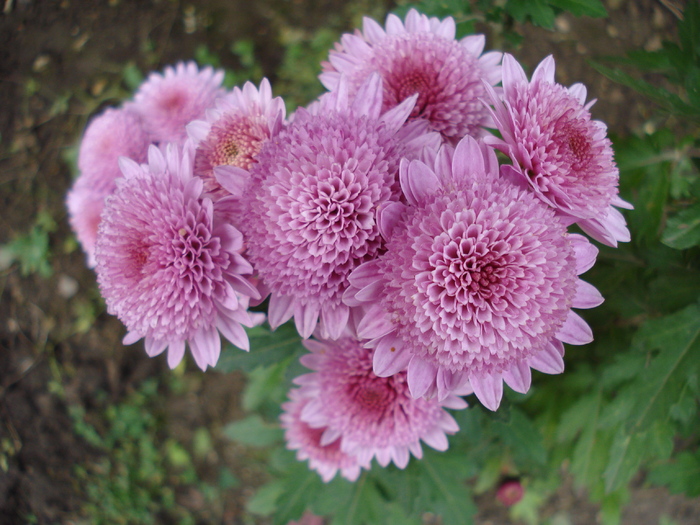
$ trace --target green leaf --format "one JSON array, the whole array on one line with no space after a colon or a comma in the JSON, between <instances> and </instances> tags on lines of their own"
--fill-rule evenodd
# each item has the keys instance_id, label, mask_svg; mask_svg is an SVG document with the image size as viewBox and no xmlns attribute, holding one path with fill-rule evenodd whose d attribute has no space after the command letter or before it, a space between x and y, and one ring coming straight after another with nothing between
<instances>
[{"instance_id":1,"label":"green leaf","mask_svg":"<svg viewBox=\"0 0 700 525\"><path fill-rule=\"evenodd\" d=\"M273 332L268 327L258 326L247 330L250 342L250 352L247 353L228 345L217 363L216 369L224 373L229 373L235 370L241 370L245 372L249 372L261 365L268 366L279 362L289 357L302 355L305 351L301 343L301 339L293 323L286 323Z\"/></svg>"},{"instance_id":2,"label":"green leaf","mask_svg":"<svg viewBox=\"0 0 700 525\"><path fill-rule=\"evenodd\" d=\"M276 509L277 505L277 501L284 492L285 488L284 483L280 480L276 480L260 487L246 504L246 509L251 513L263 516L271 516Z\"/></svg>"},{"instance_id":3,"label":"green leaf","mask_svg":"<svg viewBox=\"0 0 700 525\"><path fill-rule=\"evenodd\" d=\"M607 11L603 4L600 0L550 0L547 2L551 5L571 13L575 16L604 17L608 15Z\"/></svg>"},{"instance_id":4,"label":"green leaf","mask_svg":"<svg viewBox=\"0 0 700 525\"><path fill-rule=\"evenodd\" d=\"M672 493L679 494L684 494L689 497L695 497L700 496L700 458L697 454L693 454L689 452L681 452L675 459L667 463L660 464L650 470L649 479L654 484L667 486Z\"/></svg>"},{"instance_id":5,"label":"green leaf","mask_svg":"<svg viewBox=\"0 0 700 525\"><path fill-rule=\"evenodd\" d=\"M460 470L460 465L455 465L455 459L439 452L426 451L422 460L411 462L416 471L417 480L419 480L418 494L415 501L414 513L421 515L425 512L432 512L440 516L444 525L467 525L477 510L472 500L464 478Z\"/></svg>"},{"instance_id":6,"label":"green leaf","mask_svg":"<svg viewBox=\"0 0 700 525\"><path fill-rule=\"evenodd\" d=\"M251 415L242 420L231 423L225 426L223 430L223 434L230 439L249 446L263 447L271 445L282 440L283 433L278 425L265 422L259 415Z\"/></svg>"},{"instance_id":7,"label":"green leaf","mask_svg":"<svg viewBox=\"0 0 700 525\"><path fill-rule=\"evenodd\" d=\"M594 61L590 61L591 66L608 78L613 81L627 86L647 97L670 113L681 116L687 119L694 119L696 120L700 118L700 107L693 106L685 102L678 96L663 88L654 86L643 80L635 78L617 68L613 69Z\"/></svg>"},{"instance_id":8,"label":"green leaf","mask_svg":"<svg viewBox=\"0 0 700 525\"><path fill-rule=\"evenodd\" d=\"M527 415L514 407L511 413L510 421L506 423L500 421L494 422L494 428L504 442L509 445L519 462L526 464L530 463L534 463L538 465L545 465L547 458L547 453L542 440L542 436Z\"/></svg>"},{"instance_id":9,"label":"green leaf","mask_svg":"<svg viewBox=\"0 0 700 525\"><path fill-rule=\"evenodd\" d=\"M670 408L678 402L691 377L697 375L700 364L700 309L695 304L675 314L648 321L640 328L633 341L633 347L639 351L648 354L658 351L658 355L651 359L647 367L630 386L630 390L637 400L628 420L628 428L637 431L645 430L657 421L667 421L670 416Z\"/></svg>"},{"instance_id":10,"label":"green leaf","mask_svg":"<svg viewBox=\"0 0 700 525\"><path fill-rule=\"evenodd\" d=\"M682 211L667 221L667 226L662 236L662 242L671 247L677 249L686 249L695 246L700 245L700 204L697 204L687 209Z\"/></svg>"},{"instance_id":11,"label":"green leaf","mask_svg":"<svg viewBox=\"0 0 700 525\"><path fill-rule=\"evenodd\" d=\"M514 18L519 22L523 22L528 18L536 25L550 29L554 27L555 14L553 9L543 0L508 0L505 6L505 10Z\"/></svg>"}]
</instances>

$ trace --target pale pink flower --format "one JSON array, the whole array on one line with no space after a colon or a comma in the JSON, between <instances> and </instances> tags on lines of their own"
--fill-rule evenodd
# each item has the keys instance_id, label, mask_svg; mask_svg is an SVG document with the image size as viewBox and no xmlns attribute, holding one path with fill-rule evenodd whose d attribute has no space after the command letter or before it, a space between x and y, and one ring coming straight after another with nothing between
<instances>
[{"instance_id":1,"label":"pale pink flower","mask_svg":"<svg viewBox=\"0 0 700 525\"><path fill-rule=\"evenodd\" d=\"M433 130L440 132L446 139L457 140L466 135L479 136L483 134L482 126L491 124L491 118L480 100L486 93L483 82L493 86L501 81L500 52L482 54L485 43L484 35L471 35L457 41L455 37L455 21L450 16L441 21L418 13L414 8L407 13L405 24L393 14L388 15L385 29L372 19L364 17L362 33L345 34L329 55L329 62L323 63L324 71L320 76L321 82L330 90L337 90L341 74L349 78L350 94L354 93L370 74L375 72L381 75L384 87L383 110L388 110L417 93L418 98L410 117L428 119Z\"/></svg>"},{"instance_id":2,"label":"pale pink flower","mask_svg":"<svg viewBox=\"0 0 700 525\"><path fill-rule=\"evenodd\" d=\"M301 419L301 413L309 400L301 395L299 389L292 389L288 395L290 400L282 405L283 412L280 417L285 433L286 445L288 449L297 451L296 456L299 461L309 460L309 468L316 470L325 482L329 482L340 470L341 476L351 481L355 481L359 476L361 470L356 458L343 452L340 448L339 440L330 443L322 444L321 439L324 432L323 428L313 428Z\"/></svg>"},{"instance_id":3,"label":"pale pink flower","mask_svg":"<svg viewBox=\"0 0 700 525\"><path fill-rule=\"evenodd\" d=\"M453 152L447 145L441 149L431 167L419 161L402 161L400 180L408 205L393 203L385 207L379 217L379 228L388 239L386 254L357 268L350 276L351 285L344 297L347 305L369 305L366 315L358 327L358 336L373 340L375 374L384 377L406 369L411 393L416 397L437 395L439 400L468 382L484 405L495 411L502 397L502 380L518 392L526 392L530 385L530 367L549 373L563 371L563 343L582 344L592 341L591 329L571 308L588 308L600 304L602 298L596 289L576 277L592 265L597 251L583 236L566 234L566 225L557 219L553 210L527 191L499 176L495 152L467 136Z\"/></svg>"},{"instance_id":4,"label":"pale pink flower","mask_svg":"<svg viewBox=\"0 0 700 525\"><path fill-rule=\"evenodd\" d=\"M320 317L323 337L338 337L346 325L350 310L341 302L349 273L361 263L373 259L384 246L374 217L379 206L399 199L400 191L397 177L399 162L403 155L417 155L423 146L439 144L439 135L425 132L425 123L402 127L415 101L414 97L381 116L381 81L375 74L363 86L356 97L349 99L346 90L326 94L310 111L302 108L296 112L293 122L274 139L266 143L251 168L249 185L245 190L241 228L246 238L247 255L271 296L268 313L271 326L275 328L293 316L299 333L307 339L314 330Z\"/></svg>"},{"instance_id":5,"label":"pale pink flower","mask_svg":"<svg viewBox=\"0 0 700 525\"><path fill-rule=\"evenodd\" d=\"M121 155L139 162L145 161L150 140L149 136L143 129L141 119L133 112L123 109L108 109L90 121L81 140L78 157L78 166L80 174L67 195L66 202L69 213L69 222L87 256L89 268L95 266L94 250L100 218L105 198L113 192L116 186L116 179L121 176L118 160Z\"/></svg>"},{"instance_id":6,"label":"pale pink flower","mask_svg":"<svg viewBox=\"0 0 700 525\"><path fill-rule=\"evenodd\" d=\"M194 120L204 118L206 110L215 106L216 100L225 94L221 86L224 75L223 71L214 71L210 66L199 70L195 62L180 62L175 67L169 66L165 68L163 74L151 73L145 82L139 87L132 102L127 103L127 107L138 113L142 117L145 129L152 134L154 142L175 142L181 144L187 139L186 125Z\"/></svg>"},{"instance_id":7,"label":"pale pink flower","mask_svg":"<svg viewBox=\"0 0 700 525\"><path fill-rule=\"evenodd\" d=\"M399 372L389 377L379 377L373 372L372 359L374 351L365 347L354 337L346 336L334 341L313 339L304 341L304 346L312 352L301 357L301 363L315 372L298 377L295 382L301 386L301 393L308 400L301 412L301 420L313 428L324 429L319 442L324 445L340 441L340 451L355 457L362 468L369 468L374 457L382 467L393 461L398 468L406 468L411 453L420 460L422 456L421 441L442 452L448 448L447 434L458 432L458 424L443 408L462 409L468 405L456 395L447 395L441 402L436 399L415 399L410 395L406 379L406 372Z\"/></svg>"},{"instance_id":8,"label":"pale pink flower","mask_svg":"<svg viewBox=\"0 0 700 525\"><path fill-rule=\"evenodd\" d=\"M219 332L237 347L248 351L248 338L243 326L252 326L262 320L247 313L249 297L259 298L257 291L244 276L252 273L252 267L241 255L243 240L239 230L221 220L210 199L202 197L202 180L192 176L191 151L170 145L164 154L153 145L148 151L148 164L139 165L124 157L120 161L124 177L119 180L115 192L107 199L98 234L96 253L98 282L109 312L117 316L129 329L123 344L131 344L144 337L148 356L156 356L168 348L168 364L172 369L182 360L187 342L198 366L203 370L217 363L221 347Z\"/></svg>"},{"instance_id":9,"label":"pale pink flower","mask_svg":"<svg viewBox=\"0 0 700 525\"><path fill-rule=\"evenodd\" d=\"M511 157L515 171L543 201L569 217L569 222L577 222L581 228L595 239L610 246L631 240L624 218L613 206L631 208L618 194L619 171L614 161L611 141L607 137L607 127L602 121L592 120L589 109L596 100L586 103L586 87L579 83L567 88L554 81L555 68L554 59L550 55L538 65L529 82L520 64L511 55L505 54L503 61L503 96L498 94L488 86L490 102L494 105L493 116L497 127L503 138L488 137L487 141Z\"/></svg>"},{"instance_id":10,"label":"pale pink flower","mask_svg":"<svg viewBox=\"0 0 700 525\"><path fill-rule=\"evenodd\" d=\"M243 183L247 178L247 172L254 162L264 143L279 132L284 122L285 108L283 100L279 97L273 98L269 80L263 79L258 90L252 83L248 82L241 89L236 86L230 94L217 100L216 108L207 111L206 120L196 120L187 125L188 134L197 147L194 162L194 174L204 179L204 191L216 197L222 197L231 194L240 196ZM217 176L221 177L227 189L223 188L217 180Z\"/></svg>"}]
</instances>

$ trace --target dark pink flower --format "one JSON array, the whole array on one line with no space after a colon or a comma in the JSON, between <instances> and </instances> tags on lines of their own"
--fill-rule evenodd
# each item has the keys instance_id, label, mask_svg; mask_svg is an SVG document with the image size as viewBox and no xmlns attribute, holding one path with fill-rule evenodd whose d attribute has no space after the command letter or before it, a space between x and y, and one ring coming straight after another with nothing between
<instances>
[{"instance_id":1,"label":"dark pink flower","mask_svg":"<svg viewBox=\"0 0 700 525\"><path fill-rule=\"evenodd\" d=\"M151 73L148 78L139 88L134 97L134 101L126 105L141 116L146 130L151 133L155 142L175 142L181 144L187 139L186 125L194 120L204 118L206 110L215 106L216 100L224 95L224 91L220 88L224 75L223 71L214 71L210 66L199 70L195 62L180 62L175 67L169 66L165 68L163 74Z\"/></svg>"},{"instance_id":2,"label":"dark pink flower","mask_svg":"<svg viewBox=\"0 0 700 525\"><path fill-rule=\"evenodd\" d=\"M459 41L455 40L455 20L449 16L442 21L419 14L414 8L407 13L405 24L393 14L388 15L385 30L371 18L364 18L362 33L345 34L330 55L320 79L330 91L338 88L341 75L348 76L350 93L354 93L370 74L379 73L383 80L383 111L388 110L417 93L418 98L410 117L427 119L432 129L441 133L445 138L456 140L466 135L479 136L483 134L482 126L491 124L489 113L480 100L486 93L483 81L492 86L501 82L500 53L494 52L482 54L485 42L483 35L470 35Z\"/></svg>"},{"instance_id":3,"label":"dark pink flower","mask_svg":"<svg viewBox=\"0 0 700 525\"><path fill-rule=\"evenodd\" d=\"M299 461L309 460L309 468L317 471L324 481L327 482L334 478L339 470L343 478L354 481L359 477L360 469L356 458L343 452L340 448L340 442L322 443L323 428L313 428L301 419L301 414L309 400L301 395L299 389L292 389L289 393L289 401L282 405L283 413L280 418L285 432L286 447L297 451L296 456Z\"/></svg>"},{"instance_id":4,"label":"dark pink flower","mask_svg":"<svg viewBox=\"0 0 700 525\"><path fill-rule=\"evenodd\" d=\"M582 345L593 339L589 326L570 309L593 307L603 301L596 289L576 277L591 266L598 251L581 236L566 234L566 226L556 218L554 211L525 190L499 176L495 152L467 136L453 152L448 146L441 148L432 168L419 161L401 162L401 182L408 205L397 203L385 207L379 218L380 231L388 238L386 253L354 270L345 297L347 305L368 305L367 314L357 329L360 337L374 340L374 372L383 377L407 369L410 390L415 397L437 394L439 399L468 382L483 404L494 411L500 403L503 380L518 392L526 392L530 385L530 367L554 374L563 371L563 342Z\"/></svg>"},{"instance_id":5,"label":"dark pink flower","mask_svg":"<svg viewBox=\"0 0 700 525\"><path fill-rule=\"evenodd\" d=\"M607 137L607 129L604 123L592 119L589 110L594 101L585 104L586 88L580 83L567 88L554 81L554 59L550 56L540 63L529 82L522 68L511 55L505 54L503 61L503 97L488 87L495 122L503 138L488 137L489 142L512 158L514 170L539 198L579 224L581 228L598 241L612 246L631 240L623 216L613 206L632 208L618 197L619 171L614 161L611 141Z\"/></svg>"},{"instance_id":6,"label":"dark pink flower","mask_svg":"<svg viewBox=\"0 0 700 525\"><path fill-rule=\"evenodd\" d=\"M187 131L197 147L194 162L194 174L204 179L204 192L218 198L231 194L240 195L243 183L247 178L246 171L250 169L265 142L278 133L282 126L285 115L284 101L279 97L273 98L269 80L263 78L259 90L249 81L240 89L236 86L230 94L217 100L216 108L208 111L206 120L196 120L187 125ZM217 180L217 170L227 189L223 188Z\"/></svg>"},{"instance_id":7,"label":"dark pink flower","mask_svg":"<svg viewBox=\"0 0 700 525\"><path fill-rule=\"evenodd\" d=\"M414 154L427 144L436 145L437 134L425 134L425 123L401 128L414 102L415 96L381 117L381 80L375 75L368 80L355 98L349 99L345 90L327 94L308 111L302 108L297 111L291 124L274 139L266 142L251 169L249 185L246 189L241 227L246 239L249 259L270 293L269 321L273 328L294 317L298 331L305 338L312 335L320 315L322 335L334 338L339 336L348 321L349 309L341 302L349 273L360 264L374 258L384 246L376 222L377 209L387 203L398 200L400 193L397 177L400 158L406 154Z\"/></svg>"},{"instance_id":8,"label":"dark pink flower","mask_svg":"<svg viewBox=\"0 0 700 525\"><path fill-rule=\"evenodd\" d=\"M164 155L153 145L149 150L149 163L141 165L123 157L120 162L124 176L118 183L116 191L107 199L98 234L96 253L98 282L109 312L119 317L129 330L123 341L128 345L144 337L148 356L156 356L168 348L168 364L172 369L182 360L187 342L198 366L203 370L217 363L221 347L219 332L236 346L248 351L248 338L243 326L251 326L263 320L247 312L249 297L259 298L258 292L244 276L252 273L252 267L240 254L243 248L242 236L238 230L221 220L210 199L202 197L202 180L192 176L191 152L170 145Z\"/></svg>"},{"instance_id":9,"label":"dark pink flower","mask_svg":"<svg viewBox=\"0 0 700 525\"><path fill-rule=\"evenodd\" d=\"M313 428L322 429L320 444L340 443L340 450L357 459L358 465L368 469L374 457L382 467L393 461L400 468L406 468L411 453L418 458L422 457L421 441L438 450L445 451L448 447L447 435L458 431L457 423L443 408L461 409L467 406L463 400L451 394L441 401L434 399L414 399L409 393L405 372L400 372L388 377L379 377L373 372L372 363L373 350L364 347L360 341L346 335L336 341L322 340L308 340L303 343L311 352L301 358L301 363L315 372L298 377L295 382L302 386L301 393L307 400L299 418Z\"/></svg>"},{"instance_id":10,"label":"dark pink flower","mask_svg":"<svg viewBox=\"0 0 700 525\"><path fill-rule=\"evenodd\" d=\"M88 258L88 266L95 267L94 252L98 226L105 198L113 192L116 186L116 179L121 176L118 160L121 156L130 158L137 162L145 162L150 141L149 135L143 130L141 119L133 112L123 109L108 109L90 121L81 140L78 158L79 174L67 196L66 203L68 208L70 224Z\"/></svg>"}]
</instances>

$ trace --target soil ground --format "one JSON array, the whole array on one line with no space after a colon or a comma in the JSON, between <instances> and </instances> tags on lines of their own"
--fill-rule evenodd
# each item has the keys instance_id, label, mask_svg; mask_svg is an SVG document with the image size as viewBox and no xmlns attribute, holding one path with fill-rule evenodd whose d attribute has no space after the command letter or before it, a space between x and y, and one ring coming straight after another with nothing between
<instances>
[{"instance_id":1,"label":"soil ground","mask_svg":"<svg viewBox=\"0 0 700 525\"><path fill-rule=\"evenodd\" d=\"M90 115L124 95L123 66L131 61L143 72L192 57L202 43L229 69L242 66L229 48L231 42L243 39L254 41L255 55L272 81L282 58L281 41L285 30L309 31L325 25L339 30L351 30L351 12L341 0L296 0L275 2L146 0L75 1L4 0L0 27L0 246L37 229L35 244L41 246L41 232L47 232L51 276L43 276L16 263L0 266L0 523L91 523L84 509L85 487L76 476L76 465L96 465L105 453L75 433L75 406L85 411L85 419L101 432L105 407L122 402L150 377L159 381L161 393L169 391L163 359L148 359L140 346L122 347L122 325L105 313L97 297L94 274L85 267L83 255L76 247L67 225L64 197L73 177L65 158L79 138ZM553 32L527 26L520 28L526 38L517 55L531 67L549 53L554 53L560 83L585 82L591 96L599 98L593 114L604 121L620 135L645 124L651 111L646 103L595 73L585 59L635 48L653 49L673 33L676 20L668 2L611 0L606 3L612 17L608 21L560 17ZM195 441L193 429L208 428L213 445L195 461L198 477L214 482L221 463L237 474L239 484L223 493L220 507L210 509L204 496L196 487L174 495L199 523L245 523L244 501L263 476L254 455L221 437L222 425L243 416L238 404L243 378L208 373L205 381L190 367L181 379L181 387L159 411L166 434L190 449ZM664 489L645 488L640 478L622 522L628 525L652 525L664 515L683 525L700 523L700 502L669 495ZM565 525L598 523L598 509L567 482L544 507L545 515ZM477 524L510 524L507 511L488 493L480 497Z\"/></svg>"}]
</instances>

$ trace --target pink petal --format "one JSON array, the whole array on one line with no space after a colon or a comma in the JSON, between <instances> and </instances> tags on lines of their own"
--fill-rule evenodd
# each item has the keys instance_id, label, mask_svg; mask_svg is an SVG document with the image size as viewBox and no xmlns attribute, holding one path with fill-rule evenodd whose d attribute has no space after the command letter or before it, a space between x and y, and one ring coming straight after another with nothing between
<instances>
[{"instance_id":1,"label":"pink petal","mask_svg":"<svg viewBox=\"0 0 700 525\"><path fill-rule=\"evenodd\" d=\"M593 335L589 326L579 315L572 311L569 311L567 318L562 327L556 335L556 338L565 343L576 345L580 345L590 343L593 339Z\"/></svg>"},{"instance_id":2,"label":"pink petal","mask_svg":"<svg viewBox=\"0 0 700 525\"><path fill-rule=\"evenodd\" d=\"M584 237L578 234L570 234L568 236L575 254L576 262L576 271L577 275L584 273L590 269L595 263L599 251L597 247L592 244Z\"/></svg>"},{"instance_id":3,"label":"pink petal","mask_svg":"<svg viewBox=\"0 0 700 525\"><path fill-rule=\"evenodd\" d=\"M143 336L140 334L132 331L127 333L122 340L122 344L126 345L130 345L135 343L140 340Z\"/></svg>"},{"instance_id":4,"label":"pink petal","mask_svg":"<svg viewBox=\"0 0 700 525\"><path fill-rule=\"evenodd\" d=\"M555 65L553 56L549 55L539 63L532 75L531 79L532 83L543 81L554 85L555 79Z\"/></svg>"},{"instance_id":5,"label":"pink petal","mask_svg":"<svg viewBox=\"0 0 700 525\"><path fill-rule=\"evenodd\" d=\"M294 312L294 301L292 297L273 294L270 297L268 312L268 322L273 330L285 323L291 318Z\"/></svg>"},{"instance_id":6,"label":"pink petal","mask_svg":"<svg viewBox=\"0 0 700 525\"><path fill-rule=\"evenodd\" d=\"M562 342L555 340L558 345L551 342L546 345L544 349L536 353L528 359L528 364L534 369L547 374L559 374L563 372L565 367L563 358L558 346Z\"/></svg>"},{"instance_id":7,"label":"pink petal","mask_svg":"<svg viewBox=\"0 0 700 525\"><path fill-rule=\"evenodd\" d=\"M235 346L245 351L249 351L250 347L247 333L243 327L237 322L223 315L217 315L216 325L222 335Z\"/></svg>"},{"instance_id":8,"label":"pink petal","mask_svg":"<svg viewBox=\"0 0 700 525\"><path fill-rule=\"evenodd\" d=\"M310 337L317 325L320 311L319 305L315 304L303 305L296 303L294 310L294 319L297 330L303 339Z\"/></svg>"},{"instance_id":9,"label":"pink petal","mask_svg":"<svg viewBox=\"0 0 700 525\"><path fill-rule=\"evenodd\" d=\"M502 83L506 100L515 100L516 96L515 85L521 83L528 83L527 77L523 69L514 57L508 53L504 53L502 63L503 82Z\"/></svg>"},{"instance_id":10,"label":"pink petal","mask_svg":"<svg viewBox=\"0 0 700 525\"><path fill-rule=\"evenodd\" d=\"M476 396L486 408L495 411L499 407L503 392L503 381L500 374L487 374L481 373L470 376L470 382Z\"/></svg>"},{"instance_id":11,"label":"pink petal","mask_svg":"<svg viewBox=\"0 0 700 525\"><path fill-rule=\"evenodd\" d=\"M379 377L388 377L406 369L411 361L412 354L401 343L400 339L393 334L388 334L381 339L375 350L373 357L373 372Z\"/></svg>"},{"instance_id":12,"label":"pink petal","mask_svg":"<svg viewBox=\"0 0 700 525\"><path fill-rule=\"evenodd\" d=\"M381 113L382 103L382 81L381 76L374 71L359 88L354 101L352 107L356 115L366 116L374 120L378 119Z\"/></svg>"},{"instance_id":13,"label":"pink petal","mask_svg":"<svg viewBox=\"0 0 700 525\"><path fill-rule=\"evenodd\" d=\"M411 395L415 399L421 398L431 393L431 390L436 389L436 378L438 370L437 366L414 355L408 365L407 381Z\"/></svg>"},{"instance_id":14,"label":"pink petal","mask_svg":"<svg viewBox=\"0 0 700 525\"><path fill-rule=\"evenodd\" d=\"M527 393L531 385L531 370L529 364L523 361L515 361L508 370L503 372L503 380L515 391L523 394Z\"/></svg>"},{"instance_id":15,"label":"pink petal","mask_svg":"<svg viewBox=\"0 0 700 525\"><path fill-rule=\"evenodd\" d=\"M378 228L382 236L387 240L389 239L394 228L398 223L402 215L406 209L405 205L399 202L389 202L379 207L377 211L377 218Z\"/></svg>"},{"instance_id":16,"label":"pink petal","mask_svg":"<svg viewBox=\"0 0 700 525\"><path fill-rule=\"evenodd\" d=\"M337 339L341 336L347 325L349 317L349 308L345 305L341 304L334 308L326 307L321 310L321 327L325 335L322 334L324 338Z\"/></svg>"},{"instance_id":17,"label":"pink petal","mask_svg":"<svg viewBox=\"0 0 700 525\"><path fill-rule=\"evenodd\" d=\"M167 360L169 368L172 369L176 368L181 361L184 356L185 348L185 341L176 341L170 343L168 349L168 353Z\"/></svg>"},{"instance_id":18,"label":"pink petal","mask_svg":"<svg viewBox=\"0 0 700 525\"><path fill-rule=\"evenodd\" d=\"M577 288L572 303L572 307L577 308L593 308L598 306L603 303L604 299L598 290L592 285L579 279L577 282Z\"/></svg>"},{"instance_id":19,"label":"pink petal","mask_svg":"<svg viewBox=\"0 0 700 525\"><path fill-rule=\"evenodd\" d=\"M247 182L250 178L249 172L239 167L228 165L221 165L215 167L213 171L217 182L226 190L233 195L239 197L243 196Z\"/></svg>"},{"instance_id":20,"label":"pink petal","mask_svg":"<svg viewBox=\"0 0 700 525\"><path fill-rule=\"evenodd\" d=\"M441 188L442 186L438 178L432 170L426 165L418 160L410 161L402 159L400 165L399 176L402 190L408 202L415 206L419 206L427 199Z\"/></svg>"}]
</instances>

